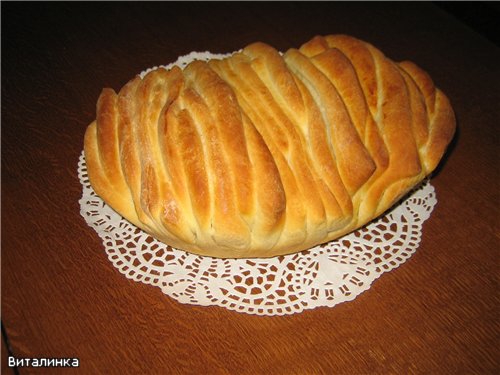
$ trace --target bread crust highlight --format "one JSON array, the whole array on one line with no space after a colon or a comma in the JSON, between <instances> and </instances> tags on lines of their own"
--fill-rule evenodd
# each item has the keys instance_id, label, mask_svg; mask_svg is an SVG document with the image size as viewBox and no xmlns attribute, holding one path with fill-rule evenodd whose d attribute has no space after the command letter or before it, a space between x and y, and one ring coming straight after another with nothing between
<instances>
[{"instance_id":1,"label":"bread crust highlight","mask_svg":"<svg viewBox=\"0 0 500 375\"><path fill-rule=\"evenodd\" d=\"M98 99L96 120L89 125L85 134L84 149L90 183L95 191L107 204L132 223L168 245L201 255L226 258L262 258L294 253L337 238L359 228L382 214L436 168L455 132L455 116L449 101L424 71L412 62L395 63L370 44L346 35L315 36L298 49L290 49L283 54L263 43L254 43L225 59L192 62L186 68L158 69L130 81L118 92L105 88Z\"/></svg>"}]
</instances>

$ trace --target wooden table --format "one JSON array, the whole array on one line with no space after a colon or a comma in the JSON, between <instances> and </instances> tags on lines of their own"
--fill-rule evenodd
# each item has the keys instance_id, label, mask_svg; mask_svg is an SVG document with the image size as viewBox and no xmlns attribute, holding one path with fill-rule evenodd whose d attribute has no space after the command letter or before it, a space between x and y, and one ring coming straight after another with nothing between
<instances>
[{"instance_id":1,"label":"wooden table","mask_svg":"<svg viewBox=\"0 0 500 375\"><path fill-rule=\"evenodd\" d=\"M3 327L2 368L4 373L161 374L225 374L492 373L499 373L498 269L499 231L499 119L500 48L432 4L258 3L224 3L134 3L118 4L2 3L2 321ZM100 240L79 214L81 188L76 171L86 126L94 119L96 100L103 86L118 89L137 73L149 67L166 64L191 51L230 52L261 39L281 50L300 45L316 34L346 33L371 42L396 61L410 59L426 69L454 105L460 130L433 182L439 203L426 224L420 248L408 262L375 282L370 290L349 303L281 317L260 317L232 312L222 308L183 305L162 294L161 290L126 279L109 263ZM16 358L79 357L80 368L7 368L7 352Z\"/></svg>"}]
</instances>

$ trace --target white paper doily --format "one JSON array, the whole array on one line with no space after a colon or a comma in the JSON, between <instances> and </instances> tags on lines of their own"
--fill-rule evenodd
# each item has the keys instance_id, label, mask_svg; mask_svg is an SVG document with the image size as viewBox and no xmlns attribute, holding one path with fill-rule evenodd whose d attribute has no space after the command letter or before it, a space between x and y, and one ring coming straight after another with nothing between
<instances>
[{"instance_id":1,"label":"white paper doily","mask_svg":"<svg viewBox=\"0 0 500 375\"><path fill-rule=\"evenodd\" d=\"M199 256L175 249L156 240L121 217L100 199L90 186L83 152L79 159L78 174L83 190L80 206L81 214L102 239L108 257L114 266L128 278L158 287L167 295L182 303L201 305L217 305L231 310L258 315L282 315L295 313L321 306L332 307L342 302L351 301L364 291L383 273L400 266L415 252L420 242L423 222L428 218L437 202L434 189L427 180L389 212L367 226L339 239L296 254L266 259L221 259ZM173 63L183 67L194 59L219 58L225 56L206 53L192 53Z\"/></svg>"}]
</instances>

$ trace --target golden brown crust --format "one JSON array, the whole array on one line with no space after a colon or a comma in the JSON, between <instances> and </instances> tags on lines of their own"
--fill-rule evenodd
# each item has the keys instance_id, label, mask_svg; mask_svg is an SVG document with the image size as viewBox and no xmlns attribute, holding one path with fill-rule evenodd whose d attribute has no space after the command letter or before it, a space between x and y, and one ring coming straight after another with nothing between
<instances>
[{"instance_id":1,"label":"golden brown crust","mask_svg":"<svg viewBox=\"0 0 500 375\"><path fill-rule=\"evenodd\" d=\"M126 219L169 245L199 254L218 257L269 257L303 250L338 237L362 226L388 209L403 195L435 169L454 133L455 118L448 100L426 73L411 62L394 63L372 45L345 35L316 36L298 49L291 49L283 54L263 43L254 43L228 58L206 62L195 61L183 69L159 69L132 80L117 94L111 89L104 89L97 104L97 119L88 127L85 137L85 154L90 182L97 194Z\"/></svg>"}]
</instances>

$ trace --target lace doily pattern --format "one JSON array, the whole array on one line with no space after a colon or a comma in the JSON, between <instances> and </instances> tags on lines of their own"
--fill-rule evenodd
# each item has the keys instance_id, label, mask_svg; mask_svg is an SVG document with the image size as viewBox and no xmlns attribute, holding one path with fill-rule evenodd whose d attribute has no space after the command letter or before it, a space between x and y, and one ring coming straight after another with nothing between
<instances>
[{"instance_id":1,"label":"lace doily pattern","mask_svg":"<svg viewBox=\"0 0 500 375\"><path fill-rule=\"evenodd\" d=\"M266 259L221 259L199 256L175 249L156 240L124 219L101 200L92 189L88 177L83 152L79 159L78 174L84 190L80 201L81 215L102 239L108 258L117 269L129 279L159 287L167 295L182 303L202 305L214 305L240 312L259 315L282 315L295 313L321 306L332 307L342 302L350 301L369 288L373 281L383 274L401 265L416 251L420 241L423 223L430 215L437 202L434 189L428 181L424 182L389 212L367 226L339 239L296 254ZM195 59L222 58L230 54L212 54L208 52L193 52L188 55L180 57L175 63L162 67L169 68L176 65L182 68ZM141 77L157 67L141 72Z\"/></svg>"},{"instance_id":2,"label":"lace doily pattern","mask_svg":"<svg viewBox=\"0 0 500 375\"><path fill-rule=\"evenodd\" d=\"M90 186L83 152L79 160L78 173L84 190L80 201L81 215L102 239L108 258L117 269L129 279L159 287L167 295L182 303L202 305L215 305L241 312L260 315L282 315L295 313L321 306L332 307L339 303L352 300L368 288L380 275L401 265L415 252L420 242L422 226L437 202L434 189L427 180L393 209L367 226L339 239L296 254L266 259L221 259L199 256L175 249L156 240L124 219L101 200Z\"/></svg>"}]
</instances>

